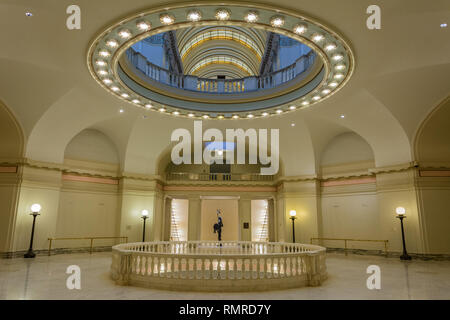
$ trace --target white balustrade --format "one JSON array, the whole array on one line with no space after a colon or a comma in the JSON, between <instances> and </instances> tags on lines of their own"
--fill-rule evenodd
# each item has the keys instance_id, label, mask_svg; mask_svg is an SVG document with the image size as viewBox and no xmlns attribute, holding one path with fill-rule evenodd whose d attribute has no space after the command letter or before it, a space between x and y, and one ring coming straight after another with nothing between
<instances>
[{"instance_id":1,"label":"white balustrade","mask_svg":"<svg viewBox=\"0 0 450 320\"><path fill-rule=\"evenodd\" d=\"M254 76L241 79L213 79L199 78L195 76L189 75L178 74L150 63L143 55L130 47L126 52L127 57L132 66L143 73L152 80L177 88L192 91L208 93L229 93L231 94L249 92L265 89L270 89L292 80L309 69L313 65L316 55L312 50L307 54L300 57L292 65L263 76Z\"/></svg>"},{"instance_id":2,"label":"white balustrade","mask_svg":"<svg viewBox=\"0 0 450 320\"><path fill-rule=\"evenodd\" d=\"M305 286L318 286L326 279L325 248L313 245L284 243L254 242L242 242L191 241L187 242L158 242L121 244L113 247L112 258L111 275L118 285L133 285L175 290L210 291L229 291L272 290Z\"/></svg>"}]
</instances>

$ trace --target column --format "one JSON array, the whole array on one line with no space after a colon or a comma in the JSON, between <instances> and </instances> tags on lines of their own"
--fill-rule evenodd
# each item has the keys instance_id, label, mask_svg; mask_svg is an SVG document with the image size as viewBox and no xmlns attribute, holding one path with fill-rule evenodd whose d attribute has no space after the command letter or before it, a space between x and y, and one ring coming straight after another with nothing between
<instances>
[{"instance_id":1,"label":"column","mask_svg":"<svg viewBox=\"0 0 450 320\"><path fill-rule=\"evenodd\" d=\"M275 242L276 240L276 234L275 232L276 228L275 211L274 204L275 206L274 199L268 199L268 226L269 242Z\"/></svg>"},{"instance_id":2,"label":"column","mask_svg":"<svg viewBox=\"0 0 450 320\"><path fill-rule=\"evenodd\" d=\"M163 237L163 241L169 241L171 236L171 225L172 205L172 201L173 199L169 197L165 197L164 210L164 222L163 231L164 229Z\"/></svg>"},{"instance_id":3,"label":"column","mask_svg":"<svg viewBox=\"0 0 450 320\"><path fill-rule=\"evenodd\" d=\"M276 200L275 212L274 217L275 215L275 234L276 236L275 241L278 242L283 242L288 241L288 238L286 238L286 227L285 206L285 199L283 195L279 195Z\"/></svg>"},{"instance_id":4,"label":"column","mask_svg":"<svg viewBox=\"0 0 450 320\"><path fill-rule=\"evenodd\" d=\"M238 208L239 212L239 225L240 223L239 230L240 230L239 235L239 241L251 241L251 199L239 199L239 204ZM245 223L248 223L248 229L245 229L244 226Z\"/></svg>"},{"instance_id":5,"label":"column","mask_svg":"<svg viewBox=\"0 0 450 320\"><path fill-rule=\"evenodd\" d=\"M188 199L189 200L188 223L188 241L193 241L200 240L201 232L201 199L198 197L193 197Z\"/></svg>"},{"instance_id":6,"label":"column","mask_svg":"<svg viewBox=\"0 0 450 320\"><path fill-rule=\"evenodd\" d=\"M152 241L158 237L153 234L157 231L154 226L156 221L158 223L158 216L163 209L163 205L161 205L163 199L160 191L157 191L156 182L152 181L139 180L130 178L123 178L120 182L120 202L121 200L118 228L118 233L122 236L127 236L129 242L137 242L142 241L142 225L141 212L145 209L149 211L149 218L146 222L146 241ZM159 199L162 201L157 201Z\"/></svg>"}]
</instances>

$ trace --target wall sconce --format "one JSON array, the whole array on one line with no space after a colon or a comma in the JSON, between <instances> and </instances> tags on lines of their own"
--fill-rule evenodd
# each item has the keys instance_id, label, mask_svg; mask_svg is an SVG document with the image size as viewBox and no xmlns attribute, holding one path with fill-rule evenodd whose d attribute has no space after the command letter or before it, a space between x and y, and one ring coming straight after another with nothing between
<instances>
[{"instance_id":1,"label":"wall sconce","mask_svg":"<svg viewBox=\"0 0 450 320\"><path fill-rule=\"evenodd\" d=\"M402 239L403 249L403 253L400 257L401 260L411 260L411 256L408 255L406 248L404 232L403 219L407 218L406 217L406 209L403 207L397 207L396 210L397 218L399 218L401 223Z\"/></svg>"},{"instance_id":2,"label":"wall sconce","mask_svg":"<svg viewBox=\"0 0 450 320\"><path fill-rule=\"evenodd\" d=\"M29 214L33 216L33 221L31 235L29 248L26 254L24 254L24 258L35 258L35 254L33 251L33 244L35 225L36 217L41 214L38 213L41 211L41 205L39 204L33 204L31 207L32 214Z\"/></svg>"}]
</instances>

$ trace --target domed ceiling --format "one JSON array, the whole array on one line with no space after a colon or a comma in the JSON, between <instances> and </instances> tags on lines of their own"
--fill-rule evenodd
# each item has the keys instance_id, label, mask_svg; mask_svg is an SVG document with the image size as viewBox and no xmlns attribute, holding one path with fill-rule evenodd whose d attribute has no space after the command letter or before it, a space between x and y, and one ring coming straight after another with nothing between
<instances>
[{"instance_id":1,"label":"domed ceiling","mask_svg":"<svg viewBox=\"0 0 450 320\"><path fill-rule=\"evenodd\" d=\"M210 26L197 28L193 27L179 30L176 31L177 44L184 67L184 73L197 76L201 78L214 78L223 77L227 79L235 79L244 78L250 76L255 76L259 74L259 69L266 45L267 35L266 31L251 28L241 27Z\"/></svg>"},{"instance_id":2,"label":"domed ceiling","mask_svg":"<svg viewBox=\"0 0 450 320\"><path fill-rule=\"evenodd\" d=\"M175 115L196 118L229 119L264 117L307 108L333 95L347 83L354 70L354 59L352 51L344 39L334 31L306 16L266 6L249 6L238 4L222 7L220 3L210 3L199 6L192 4L158 8L129 17L112 26L95 39L89 50L88 59L89 70L99 83L114 95L134 105ZM154 48L158 39L162 39L158 53ZM283 46L295 48L292 52L281 50Z\"/></svg>"}]
</instances>

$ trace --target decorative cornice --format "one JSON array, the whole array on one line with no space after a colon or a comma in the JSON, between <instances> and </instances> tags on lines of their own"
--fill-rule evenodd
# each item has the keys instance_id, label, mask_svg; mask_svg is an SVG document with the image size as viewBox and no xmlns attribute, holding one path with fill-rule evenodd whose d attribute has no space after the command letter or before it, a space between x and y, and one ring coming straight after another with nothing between
<instances>
[{"instance_id":1,"label":"decorative cornice","mask_svg":"<svg viewBox=\"0 0 450 320\"><path fill-rule=\"evenodd\" d=\"M380 167L369 169L369 172L375 174L380 174L396 172L400 172L409 170L415 168L419 167L418 166L417 162L409 162L407 163L390 166Z\"/></svg>"}]
</instances>

